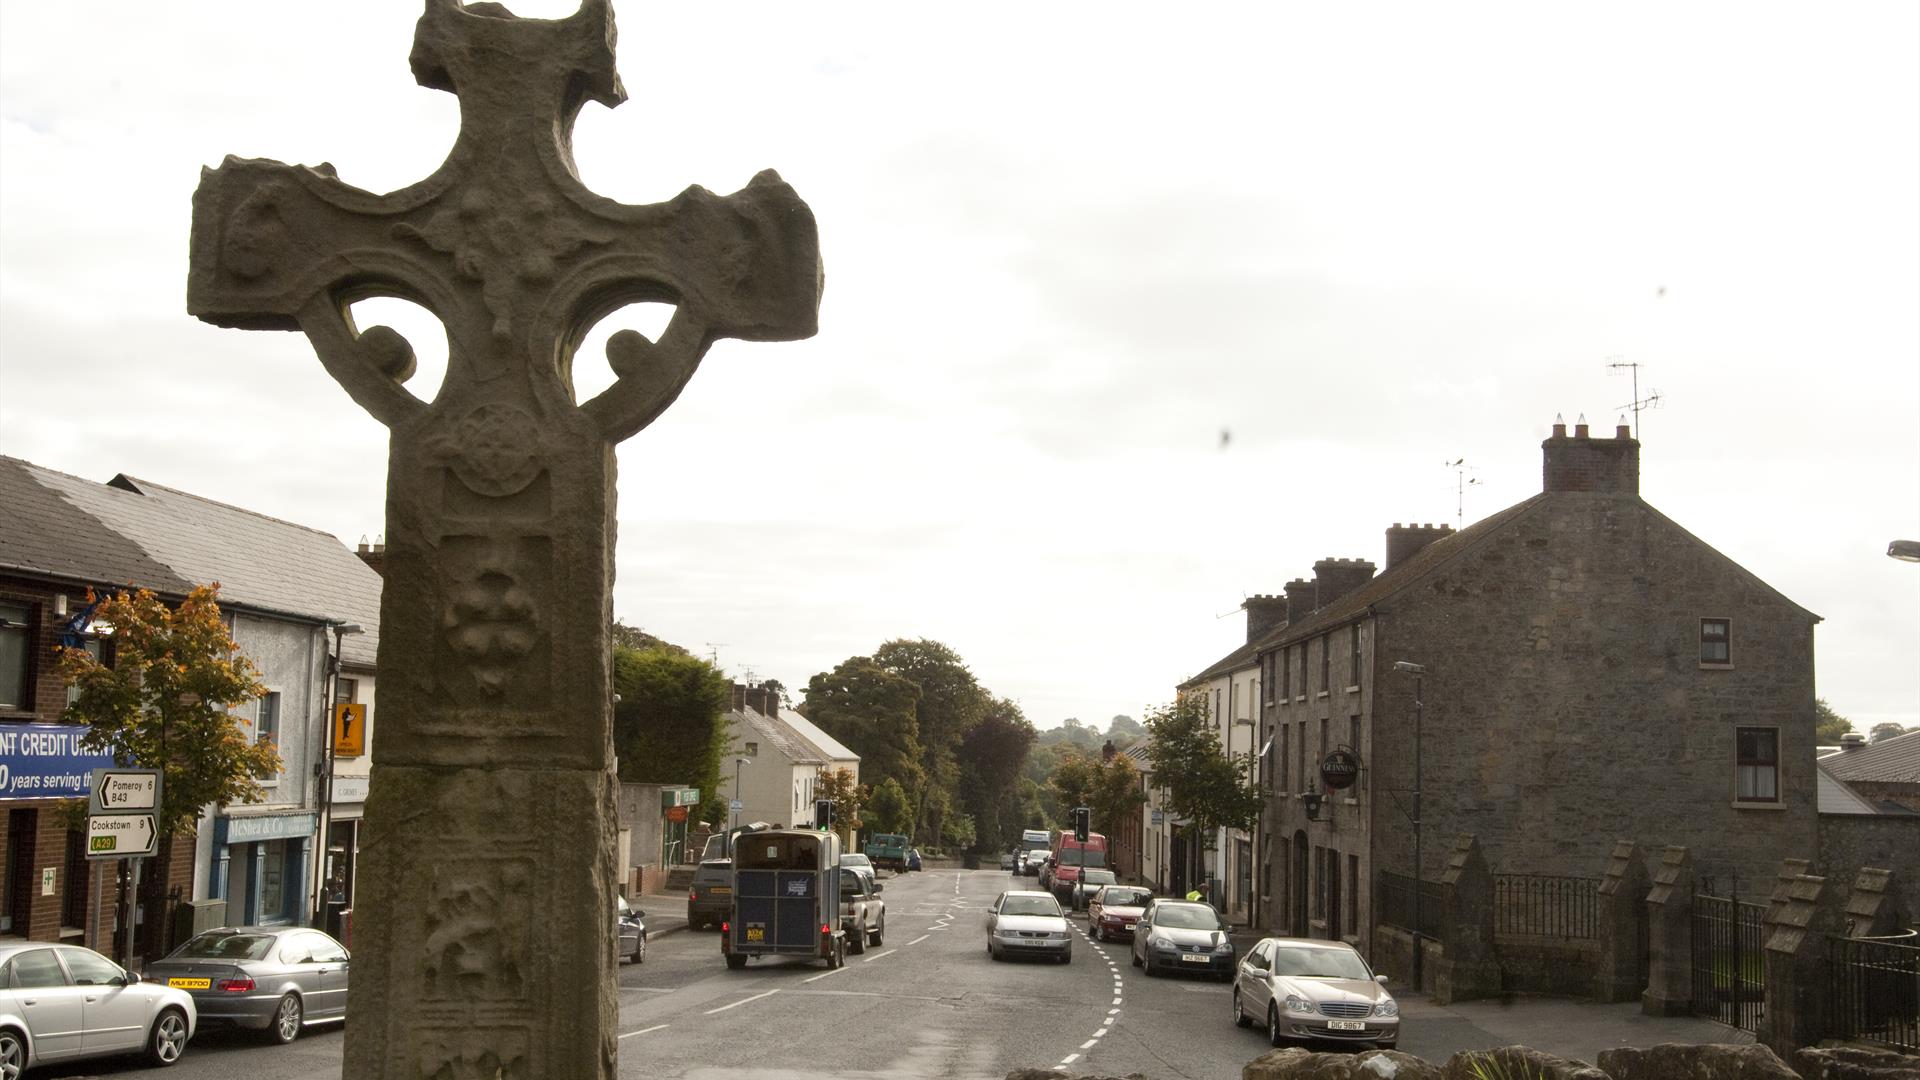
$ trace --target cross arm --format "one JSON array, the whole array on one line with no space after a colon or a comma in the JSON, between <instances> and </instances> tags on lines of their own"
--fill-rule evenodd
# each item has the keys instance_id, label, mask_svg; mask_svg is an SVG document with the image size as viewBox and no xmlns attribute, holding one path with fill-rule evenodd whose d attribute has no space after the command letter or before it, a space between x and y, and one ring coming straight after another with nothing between
<instances>
[{"instance_id":1,"label":"cross arm","mask_svg":"<svg viewBox=\"0 0 1920 1080\"><path fill-rule=\"evenodd\" d=\"M676 304L676 313L657 343L625 330L608 341L608 359L619 379L582 407L610 441L620 441L645 427L677 398L710 346L722 337L759 341L801 340L817 333L817 315L824 279L815 221L805 202L772 170L764 170L739 192L722 197L695 186L666 203L641 208L608 203L596 210L654 238L662 245L641 257L612 256L596 262L564 290L570 341L608 311L632 300L666 299Z\"/></svg>"}]
</instances>

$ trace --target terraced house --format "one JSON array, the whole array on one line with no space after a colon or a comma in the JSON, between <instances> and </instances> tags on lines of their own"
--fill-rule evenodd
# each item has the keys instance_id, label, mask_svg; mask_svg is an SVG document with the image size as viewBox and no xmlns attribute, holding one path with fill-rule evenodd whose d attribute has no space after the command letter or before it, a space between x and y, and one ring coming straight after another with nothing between
<instances>
[{"instance_id":1,"label":"terraced house","mask_svg":"<svg viewBox=\"0 0 1920 1080\"><path fill-rule=\"evenodd\" d=\"M1387 531L1384 569L1363 560L1325 560L1287 588L1283 615L1257 645L1263 738L1272 740L1262 773L1273 792L1261 835L1264 924L1284 933L1345 940L1368 950L1384 885L1416 875L1413 808L1418 789L1423 820L1418 875L1429 883L1440 876L1457 835L1472 834L1494 874L1597 877L1615 840L1689 847L1702 877L1770 883L1783 855L1816 856L1814 737L1814 626L1820 619L1648 504L1639 494L1641 445L1623 425L1608 439L1557 423L1543 445L1543 491L1463 529L1397 525Z\"/></svg>"}]
</instances>

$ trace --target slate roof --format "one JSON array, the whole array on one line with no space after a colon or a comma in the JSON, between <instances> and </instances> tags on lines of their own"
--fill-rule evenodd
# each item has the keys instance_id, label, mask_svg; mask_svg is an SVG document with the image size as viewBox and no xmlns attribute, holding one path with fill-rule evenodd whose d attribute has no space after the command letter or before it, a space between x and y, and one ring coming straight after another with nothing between
<instances>
[{"instance_id":1,"label":"slate roof","mask_svg":"<svg viewBox=\"0 0 1920 1080\"><path fill-rule=\"evenodd\" d=\"M859 756L796 711L781 708L778 719L792 729L802 738L814 747L827 759L834 761L860 761Z\"/></svg>"},{"instance_id":2,"label":"slate roof","mask_svg":"<svg viewBox=\"0 0 1920 1080\"><path fill-rule=\"evenodd\" d=\"M177 596L198 584L219 581L221 603L263 613L317 621L359 623L365 632L342 639L343 662L370 669L376 661L382 579L335 536L122 474L105 485L7 458L63 507L47 505L45 496L29 492L30 505L40 505L47 530L36 542L40 550L57 545L67 549L65 564L74 568L99 548L108 572L128 566L131 551L142 574L109 574L112 584L130 583Z\"/></svg>"},{"instance_id":3,"label":"slate roof","mask_svg":"<svg viewBox=\"0 0 1920 1080\"><path fill-rule=\"evenodd\" d=\"M1215 677L1256 665L1261 642L1258 638L1238 647L1221 659L1188 680L1178 685L1178 690L1188 690L1204 683Z\"/></svg>"},{"instance_id":4,"label":"slate roof","mask_svg":"<svg viewBox=\"0 0 1920 1080\"><path fill-rule=\"evenodd\" d=\"M1816 766L1816 809L1819 814L1850 814L1871 815L1879 812L1872 804L1829 773L1823 759Z\"/></svg>"},{"instance_id":5,"label":"slate roof","mask_svg":"<svg viewBox=\"0 0 1920 1080\"><path fill-rule=\"evenodd\" d=\"M828 758L794 729L781 721L750 708L729 711L725 717L728 723L736 728L736 738L741 741L758 741L777 749L794 764L820 766L829 764Z\"/></svg>"},{"instance_id":6,"label":"slate roof","mask_svg":"<svg viewBox=\"0 0 1920 1080\"><path fill-rule=\"evenodd\" d=\"M1911 732L1852 750L1819 759L1819 766L1841 780L1850 782L1899 783L1920 783L1920 732Z\"/></svg>"},{"instance_id":7,"label":"slate roof","mask_svg":"<svg viewBox=\"0 0 1920 1080\"><path fill-rule=\"evenodd\" d=\"M149 555L141 546L128 539L39 481L38 477L51 473L19 459L0 455L0 506L7 508L0 516L0 568L34 576L49 576L102 587L133 585L166 594L179 595L191 590L192 584Z\"/></svg>"}]
</instances>

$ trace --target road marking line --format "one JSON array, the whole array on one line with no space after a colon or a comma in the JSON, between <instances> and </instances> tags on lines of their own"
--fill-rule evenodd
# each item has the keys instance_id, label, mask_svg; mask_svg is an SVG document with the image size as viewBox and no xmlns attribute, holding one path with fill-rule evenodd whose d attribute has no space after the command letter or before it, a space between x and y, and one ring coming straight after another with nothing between
<instances>
[{"instance_id":1,"label":"road marking line","mask_svg":"<svg viewBox=\"0 0 1920 1080\"><path fill-rule=\"evenodd\" d=\"M1094 1037L1097 1038L1103 1037L1108 1034L1109 1028L1104 1027L1099 1029L1094 1033Z\"/></svg>"},{"instance_id":2,"label":"road marking line","mask_svg":"<svg viewBox=\"0 0 1920 1080\"><path fill-rule=\"evenodd\" d=\"M863 958L862 963L872 962L876 960L892 954L898 951L897 949L891 949L871 957Z\"/></svg>"},{"instance_id":3,"label":"road marking line","mask_svg":"<svg viewBox=\"0 0 1920 1080\"><path fill-rule=\"evenodd\" d=\"M1114 1009L1110 1009L1108 1015L1111 1016L1117 1015L1121 1010L1117 1008L1112 1008Z\"/></svg>"},{"instance_id":4,"label":"road marking line","mask_svg":"<svg viewBox=\"0 0 1920 1080\"><path fill-rule=\"evenodd\" d=\"M1122 1004L1122 999L1119 995L1112 999L1111 1005L1118 1006Z\"/></svg>"},{"instance_id":5,"label":"road marking line","mask_svg":"<svg viewBox=\"0 0 1920 1080\"><path fill-rule=\"evenodd\" d=\"M1080 1049L1084 1051L1091 1049L1097 1044L1098 1039L1091 1039L1084 1043L1083 1043Z\"/></svg>"},{"instance_id":6,"label":"road marking line","mask_svg":"<svg viewBox=\"0 0 1920 1080\"><path fill-rule=\"evenodd\" d=\"M711 1015L732 1009L751 1002L770 996L779 992L777 988L727 1005L706 1011L703 1015Z\"/></svg>"},{"instance_id":7,"label":"road marking line","mask_svg":"<svg viewBox=\"0 0 1920 1080\"><path fill-rule=\"evenodd\" d=\"M848 970L842 966L841 968L830 970L821 974L809 977L803 980L803 982L811 982Z\"/></svg>"},{"instance_id":8,"label":"road marking line","mask_svg":"<svg viewBox=\"0 0 1920 1080\"><path fill-rule=\"evenodd\" d=\"M1063 1067L1072 1063L1081 1056L1077 1053L1071 1054L1062 1060L1061 1065Z\"/></svg>"},{"instance_id":9,"label":"road marking line","mask_svg":"<svg viewBox=\"0 0 1920 1080\"><path fill-rule=\"evenodd\" d=\"M630 1037L646 1034L666 1028L669 1024L664 1023L651 1027L619 1035L617 1039L624 1039Z\"/></svg>"},{"instance_id":10,"label":"road marking line","mask_svg":"<svg viewBox=\"0 0 1920 1080\"><path fill-rule=\"evenodd\" d=\"M927 939L931 934L923 935L919 938L913 940L906 943L909 946L917 944Z\"/></svg>"}]
</instances>

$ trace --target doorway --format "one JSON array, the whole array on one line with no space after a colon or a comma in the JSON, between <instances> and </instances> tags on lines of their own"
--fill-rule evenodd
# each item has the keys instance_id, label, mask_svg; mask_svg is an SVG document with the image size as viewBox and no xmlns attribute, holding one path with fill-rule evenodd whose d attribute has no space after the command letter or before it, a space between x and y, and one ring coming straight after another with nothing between
<instances>
[{"instance_id":1,"label":"doorway","mask_svg":"<svg viewBox=\"0 0 1920 1080\"><path fill-rule=\"evenodd\" d=\"M1292 915L1292 936L1303 938L1308 935L1309 846L1305 830L1298 830L1293 836L1293 852L1292 897L1290 903Z\"/></svg>"}]
</instances>

